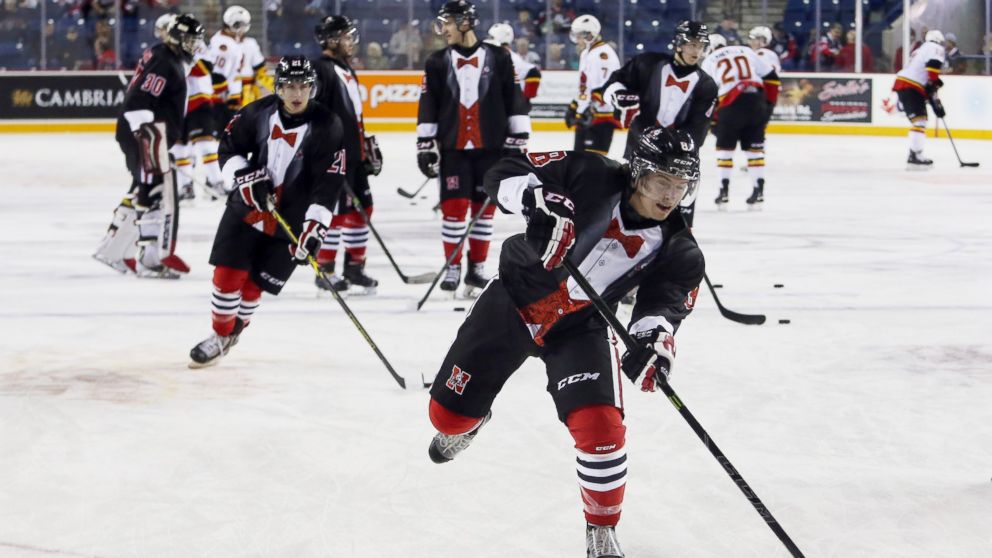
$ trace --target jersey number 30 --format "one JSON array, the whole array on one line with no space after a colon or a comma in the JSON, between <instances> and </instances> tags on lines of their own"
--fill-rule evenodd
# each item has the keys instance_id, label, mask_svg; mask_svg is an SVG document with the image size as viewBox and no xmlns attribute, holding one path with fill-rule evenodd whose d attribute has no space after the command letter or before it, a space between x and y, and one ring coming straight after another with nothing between
<instances>
[{"instance_id":1,"label":"jersey number 30","mask_svg":"<svg viewBox=\"0 0 992 558\"><path fill-rule=\"evenodd\" d=\"M752 74L748 59L744 56L735 56L732 60L728 58L723 58L717 62L718 69L722 69L721 78L722 83L726 84L734 82L735 78L731 73L736 65L738 75L736 80L741 81L747 80L751 78Z\"/></svg>"}]
</instances>

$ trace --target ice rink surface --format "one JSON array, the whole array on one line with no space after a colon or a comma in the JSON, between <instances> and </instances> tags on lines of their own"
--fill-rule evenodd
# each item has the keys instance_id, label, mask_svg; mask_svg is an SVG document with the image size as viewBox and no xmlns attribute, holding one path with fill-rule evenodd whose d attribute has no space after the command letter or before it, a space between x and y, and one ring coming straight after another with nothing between
<instances>
[{"instance_id":1,"label":"ice rink surface","mask_svg":"<svg viewBox=\"0 0 992 558\"><path fill-rule=\"evenodd\" d=\"M475 558L584 556L584 529L569 433L556 419L539 361L531 360L512 378L494 406L494 418L467 452L443 467L430 463L426 452L432 433L424 390L400 391L331 297L317 298L310 269L301 267L278 299L267 296L239 344L218 367L188 370L188 349L210 333L211 268L206 262L221 206L201 202L181 214L179 253L193 266L191 275L173 283L120 276L90 258L129 179L111 134L1 136L0 163L4 181L0 222L0 557L386 557ZM937 161L931 173L906 172L904 138L772 136L769 141L765 211L747 212L748 175L735 170L729 212L719 213L711 203L718 185L711 139L703 150L703 178L695 230L722 302L733 310L768 314L764 326L740 326L721 317L706 290L680 332L672 386L808 557L988 558L992 553L992 162L988 142L958 141L963 157L983 162L980 169L959 169L947 141L928 139L927 154ZM629 558L784 557L788 553L664 397L626 389L630 481L618 535ZM434 375L464 315L451 309L468 304L436 296L420 313L410 310L427 286L401 284L373 240L368 271L382 282L377 296L347 300L389 359L412 382ZM414 203L395 194L420 184L411 135L381 134L386 170L373 184L378 228L407 275L437 269L441 262L435 186ZM490 268L493 272L500 239L523 228L517 216L498 216ZM537 133L532 150L570 148L569 134Z\"/></svg>"}]
</instances>

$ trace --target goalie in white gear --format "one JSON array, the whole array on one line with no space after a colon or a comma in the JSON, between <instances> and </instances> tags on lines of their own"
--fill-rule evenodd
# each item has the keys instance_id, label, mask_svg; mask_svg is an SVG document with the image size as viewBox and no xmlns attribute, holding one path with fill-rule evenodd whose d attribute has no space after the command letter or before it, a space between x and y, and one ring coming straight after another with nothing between
<instances>
[{"instance_id":1,"label":"goalie in white gear","mask_svg":"<svg viewBox=\"0 0 992 558\"><path fill-rule=\"evenodd\" d=\"M905 113L911 124L908 134L909 152L907 166L910 170L931 168L932 160L923 157L923 148L928 117L927 106L928 101L939 119L945 116L944 108L936 94L943 84L939 76L946 57L945 42L943 34L938 30L927 31L924 43L911 54L908 64L898 72L893 89L898 96L900 109Z\"/></svg>"},{"instance_id":2,"label":"goalie in white gear","mask_svg":"<svg viewBox=\"0 0 992 558\"><path fill-rule=\"evenodd\" d=\"M577 95L568 107L565 117L565 123L570 128L575 128L574 151L590 151L604 155L608 154L614 132L618 125L612 104L600 97L593 98L592 91L604 85L613 73L621 67L619 59L613 48L602 39L600 22L593 15L582 15L573 20L569 38L582 49L579 65L579 82Z\"/></svg>"}]
</instances>

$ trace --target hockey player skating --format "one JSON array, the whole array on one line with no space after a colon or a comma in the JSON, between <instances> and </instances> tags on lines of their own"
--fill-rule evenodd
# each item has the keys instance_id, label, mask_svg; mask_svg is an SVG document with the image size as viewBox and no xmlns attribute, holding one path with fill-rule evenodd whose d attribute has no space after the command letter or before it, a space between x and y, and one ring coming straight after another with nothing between
<instances>
[{"instance_id":1,"label":"hockey player skating","mask_svg":"<svg viewBox=\"0 0 992 558\"><path fill-rule=\"evenodd\" d=\"M575 440L579 488L587 525L587 544L589 557L623 557L614 529L619 521L626 482L626 458L621 371L641 390L653 391L660 374L668 375L675 355L674 333L690 312L704 271L704 258L676 206L694 189L698 176L697 148L688 132L659 128L645 129L632 150L629 167L593 153L557 151L501 160L486 176L486 189L505 212L524 215L527 233L511 237L503 245L499 274L482 293L460 329L432 384L429 417L437 432L428 449L434 463L447 463L468 447L491 417L492 402L507 380L528 357L539 357L545 362L550 393L560 418ZM566 256L611 306L635 286L641 287L628 329L642 345L630 347L620 360L611 332L584 293L559 265Z\"/></svg>"},{"instance_id":2,"label":"hockey player skating","mask_svg":"<svg viewBox=\"0 0 992 558\"><path fill-rule=\"evenodd\" d=\"M774 68L777 74L781 74L782 70L781 62L777 52L766 47L772 42L772 32L767 26L756 26L749 31L748 38L748 46L754 50L758 57Z\"/></svg>"},{"instance_id":3,"label":"hockey player skating","mask_svg":"<svg viewBox=\"0 0 992 558\"><path fill-rule=\"evenodd\" d=\"M566 111L565 120L567 127L575 128L574 151L591 151L604 155L608 154L617 122L614 116L614 107L600 97L593 98L592 91L603 85L620 66L619 58L613 48L602 39L600 22L593 15L582 15L573 20L570 32L570 39L581 48L579 67L579 81L577 94Z\"/></svg>"},{"instance_id":4,"label":"hockey player skating","mask_svg":"<svg viewBox=\"0 0 992 558\"><path fill-rule=\"evenodd\" d=\"M489 28L487 42L501 47L508 52L513 63L514 70L527 106L528 114L530 109L530 100L537 96L542 75L538 67L526 60L512 49L514 38L513 28L507 23L496 23Z\"/></svg>"},{"instance_id":5,"label":"hockey player skating","mask_svg":"<svg viewBox=\"0 0 992 558\"><path fill-rule=\"evenodd\" d=\"M697 147L701 146L708 130L717 95L717 86L711 77L700 69L698 65L709 42L707 25L694 21L684 21L676 28L674 42L675 56L664 53L643 53L631 59L593 94L612 102L618 120L624 128L630 127L624 156L628 158L643 129L658 125L686 131L693 139ZM688 225L692 227L696 197L690 196L683 201L680 209Z\"/></svg>"},{"instance_id":6,"label":"hockey player skating","mask_svg":"<svg viewBox=\"0 0 992 558\"><path fill-rule=\"evenodd\" d=\"M911 54L908 64L898 72L893 89L898 97L900 109L905 113L911 124L908 134L909 152L906 167L911 170L930 169L933 162L923 156L924 141L928 117L927 102L932 100L935 117L942 118L946 115L943 106L937 97L937 92L943 84L940 75L946 56L944 35L938 30L930 30L925 36L925 42Z\"/></svg>"},{"instance_id":7,"label":"hockey player skating","mask_svg":"<svg viewBox=\"0 0 992 558\"><path fill-rule=\"evenodd\" d=\"M214 70L220 78L214 90L218 96L216 109L218 121L222 129L237 110L241 109L243 92L242 71L244 59L244 51L242 43L250 27L251 17L247 9L236 5L227 8L222 17L223 27L211 37L209 44L210 56L214 65Z\"/></svg>"},{"instance_id":8,"label":"hockey player skating","mask_svg":"<svg viewBox=\"0 0 992 558\"><path fill-rule=\"evenodd\" d=\"M317 286L324 289L333 288L341 292L353 285L362 288L367 293L373 293L378 284L377 280L365 274L366 252L370 231L364 219L373 214L373 201L369 181L369 175L378 175L382 168L382 154L375 137L365 133L358 77L348 62L355 53L359 42L357 29L353 21L344 16L328 16L315 28L315 37L322 50L322 56L313 63L317 74L317 91L315 99L338 116L342 120L344 146L348 156L346 179L352 193L357 197L364 217L347 191L342 191L331 226L316 259L332 284L326 284L319 276L316 280ZM336 255L343 239L345 249L343 277L334 275Z\"/></svg>"},{"instance_id":9,"label":"hockey player skating","mask_svg":"<svg viewBox=\"0 0 992 558\"><path fill-rule=\"evenodd\" d=\"M186 102L186 78L187 68L203 35L203 28L191 14L182 14L168 28L165 41L145 51L128 86L116 127L116 139L125 156L125 162L132 176L132 183L128 194L116 209L110 227L93 257L122 273L133 271L140 277L176 278L189 271L188 266L175 252L179 213L177 186L168 151L180 136Z\"/></svg>"},{"instance_id":10,"label":"hockey player skating","mask_svg":"<svg viewBox=\"0 0 992 558\"><path fill-rule=\"evenodd\" d=\"M227 196L220 170L217 153L219 132L216 120L216 110L214 104L214 82L213 65L209 58L209 52L202 43L197 49L187 77L187 103L182 132L179 140L172 150L175 160L180 200L191 200L195 199L194 180L194 161L198 160L203 168L206 182L205 187L207 195L212 199L219 199Z\"/></svg>"},{"instance_id":11,"label":"hockey player skating","mask_svg":"<svg viewBox=\"0 0 992 558\"><path fill-rule=\"evenodd\" d=\"M483 211L469 236L468 269L465 279L467 290L483 287L487 283L484 267L492 234L495 205L489 204L483 212L486 196L482 186L484 173L504 155L525 153L530 130L530 121L525 100L515 81L512 61L506 50L480 41L473 28L478 24L475 7L466 0L451 0L442 5L434 24L435 32L443 37L448 46L432 54L426 61L422 92L419 102L417 132L417 159L420 170L429 178L440 177L440 205L443 217L442 236L445 258L452 258L439 286L443 291L456 291L461 277L461 253L455 251L467 229L467 215L471 209L472 218Z\"/></svg>"},{"instance_id":12,"label":"hockey player skating","mask_svg":"<svg viewBox=\"0 0 992 558\"><path fill-rule=\"evenodd\" d=\"M238 192L231 195L218 227L209 261L214 266L212 308L213 334L192 348L190 367L197 368L214 364L231 349L258 308L263 291L277 296L297 266L306 264L309 256L316 255L328 226L344 180L346 164L340 120L325 107L311 101L315 74L310 62L300 55L281 58L276 71L276 94L257 101L240 110L228 125L222 137L220 155L224 178ZM300 243L293 246L270 212L275 208L291 226Z\"/></svg>"},{"instance_id":13,"label":"hockey player skating","mask_svg":"<svg viewBox=\"0 0 992 558\"><path fill-rule=\"evenodd\" d=\"M752 194L745 200L750 208L758 208L764 202L765 130L768 120L777 100L780 84L778 75L774 67L749 47L741 45L726 46L726 41L721 35L711 35L711 51L700 66L719 83L719 102L714 115L715 124L717 164L721 187L715 202L722 210L729 201L729 185L733 167L733 154L739 142L748 159L748 172L752 185Z\"/></svg>"}]
</instances>

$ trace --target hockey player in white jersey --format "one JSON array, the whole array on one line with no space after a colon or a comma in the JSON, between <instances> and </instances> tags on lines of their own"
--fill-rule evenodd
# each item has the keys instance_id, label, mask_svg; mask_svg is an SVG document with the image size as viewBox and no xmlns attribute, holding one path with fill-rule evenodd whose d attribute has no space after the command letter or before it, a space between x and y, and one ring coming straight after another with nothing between
<instances>
[{"instance_id":1,"label":"hockey player in white jersey","mask_svg":"<svg viewBox=\"0 0 992 558\"><path fill-rule=\"evenodd\" d=\"M938 30L930 30L925 36L925 42L911 54L908 64L898 72L893 89L898 96L900 108L905 113L911 124L908 135L909 149L907 168L914 170L931 168L933 161L923 157L924 140L928 117L927 108L928 100L932 105L936 116L942 119L945 115L943 105L937 97L937 92L943 84L939 76L946 57L944 35Z\"/></svg>"},{"instance_id":2,"label":"hockey player in white jersey","mask_svg":"<svg viewBox=\"0 0 992 558\"><path fill-rule=\"evenodd\" d=\"M274 79L267 71L266 60L256 39L248 36L243 36L241 42L242 56L242 64L239 72L242 88L241 106L245 106L251 102L272 93L274 89Z\"/></svg>"},{"instance_id":3,"label":"hockey player in white jersey","mask_svg":"<svg viewBox=\"0 0 992 558\"><path fill-rule=\"evenodd\" d=\"M486 41L493 45L502 47L509 53L513 63L514 71L524 97L527 102L528 113L530 108L530 100L536 96L540 87L541 73L537 66L527 61L512 49L514 38L513 28L505 23L498 23L491 26L488 31L489 37Z\"/></svg>"},{"instance_id":4,"label":"hockey player in white jersey","mask_svg":"<svg viewBox=\"0 0 992 558\"><path fill-rule=\"evenodd\" d=\"M781 62L777 53L766 47L772 42L772 32L767 26L756 26L749 31L748 38L748 44L755 52L758 56L774 68L776 72L780 74L782 70Z\"/></svg>"},{"instance_id":5,"label":"hockey player in white jersey","mask_svg":"<svg viewBox=\"0 0 992 558\"><path fill-rule=\"evenodd\" d=\"M593 100L592 91L604 85L613 73L621 67L619 59L613 48L602 40L600 22L593 15L583 15L576 18L571 24L570 39L582 49L579 65L579 81L577 95L568 108L565 117L566 126L575 129L574 151L590 151L604 155L608 154L614 131L618 124L614 116L614 107L607 101L598 97Z\"/></svg>"},{"instance_id":6,"label":"hockey player in white jersey","mask_svg":"<svg viewBox=\"0 0 992 558\"><path fill-rule=\"evenodd\" d=\"M729 184L733 166L733 153L738 142L747 154L749 175L751 179L753 190L747 201L749 208L758 208L764 200L763 193L765 183L764 164L764 143L767 120L777 100L780 84L776 69L749 47L740 45L726 46L726 41L721 35L710 35L711 51L700 66L718 85L718 105L714 114L718 171L721 182L720 192L715 201L719 208L725 208L729 200Z\"/></svg>"},{"instance_id":7,"label":"hockey player in white jersey","mask_svg":"<svg viewBox=\"0 0 992 558\"><path fill-rule=\"evenodd\" d=\"M223 28L212 36L209 45L210 55L214 65L214 71L224 79L214 90L220 97L220 114L223 127L242 105L242 65L244 58L242 42L250 27L251 15L244 7L234 5L226 9L223 15Z\"/></svg>"}]
</instances>

